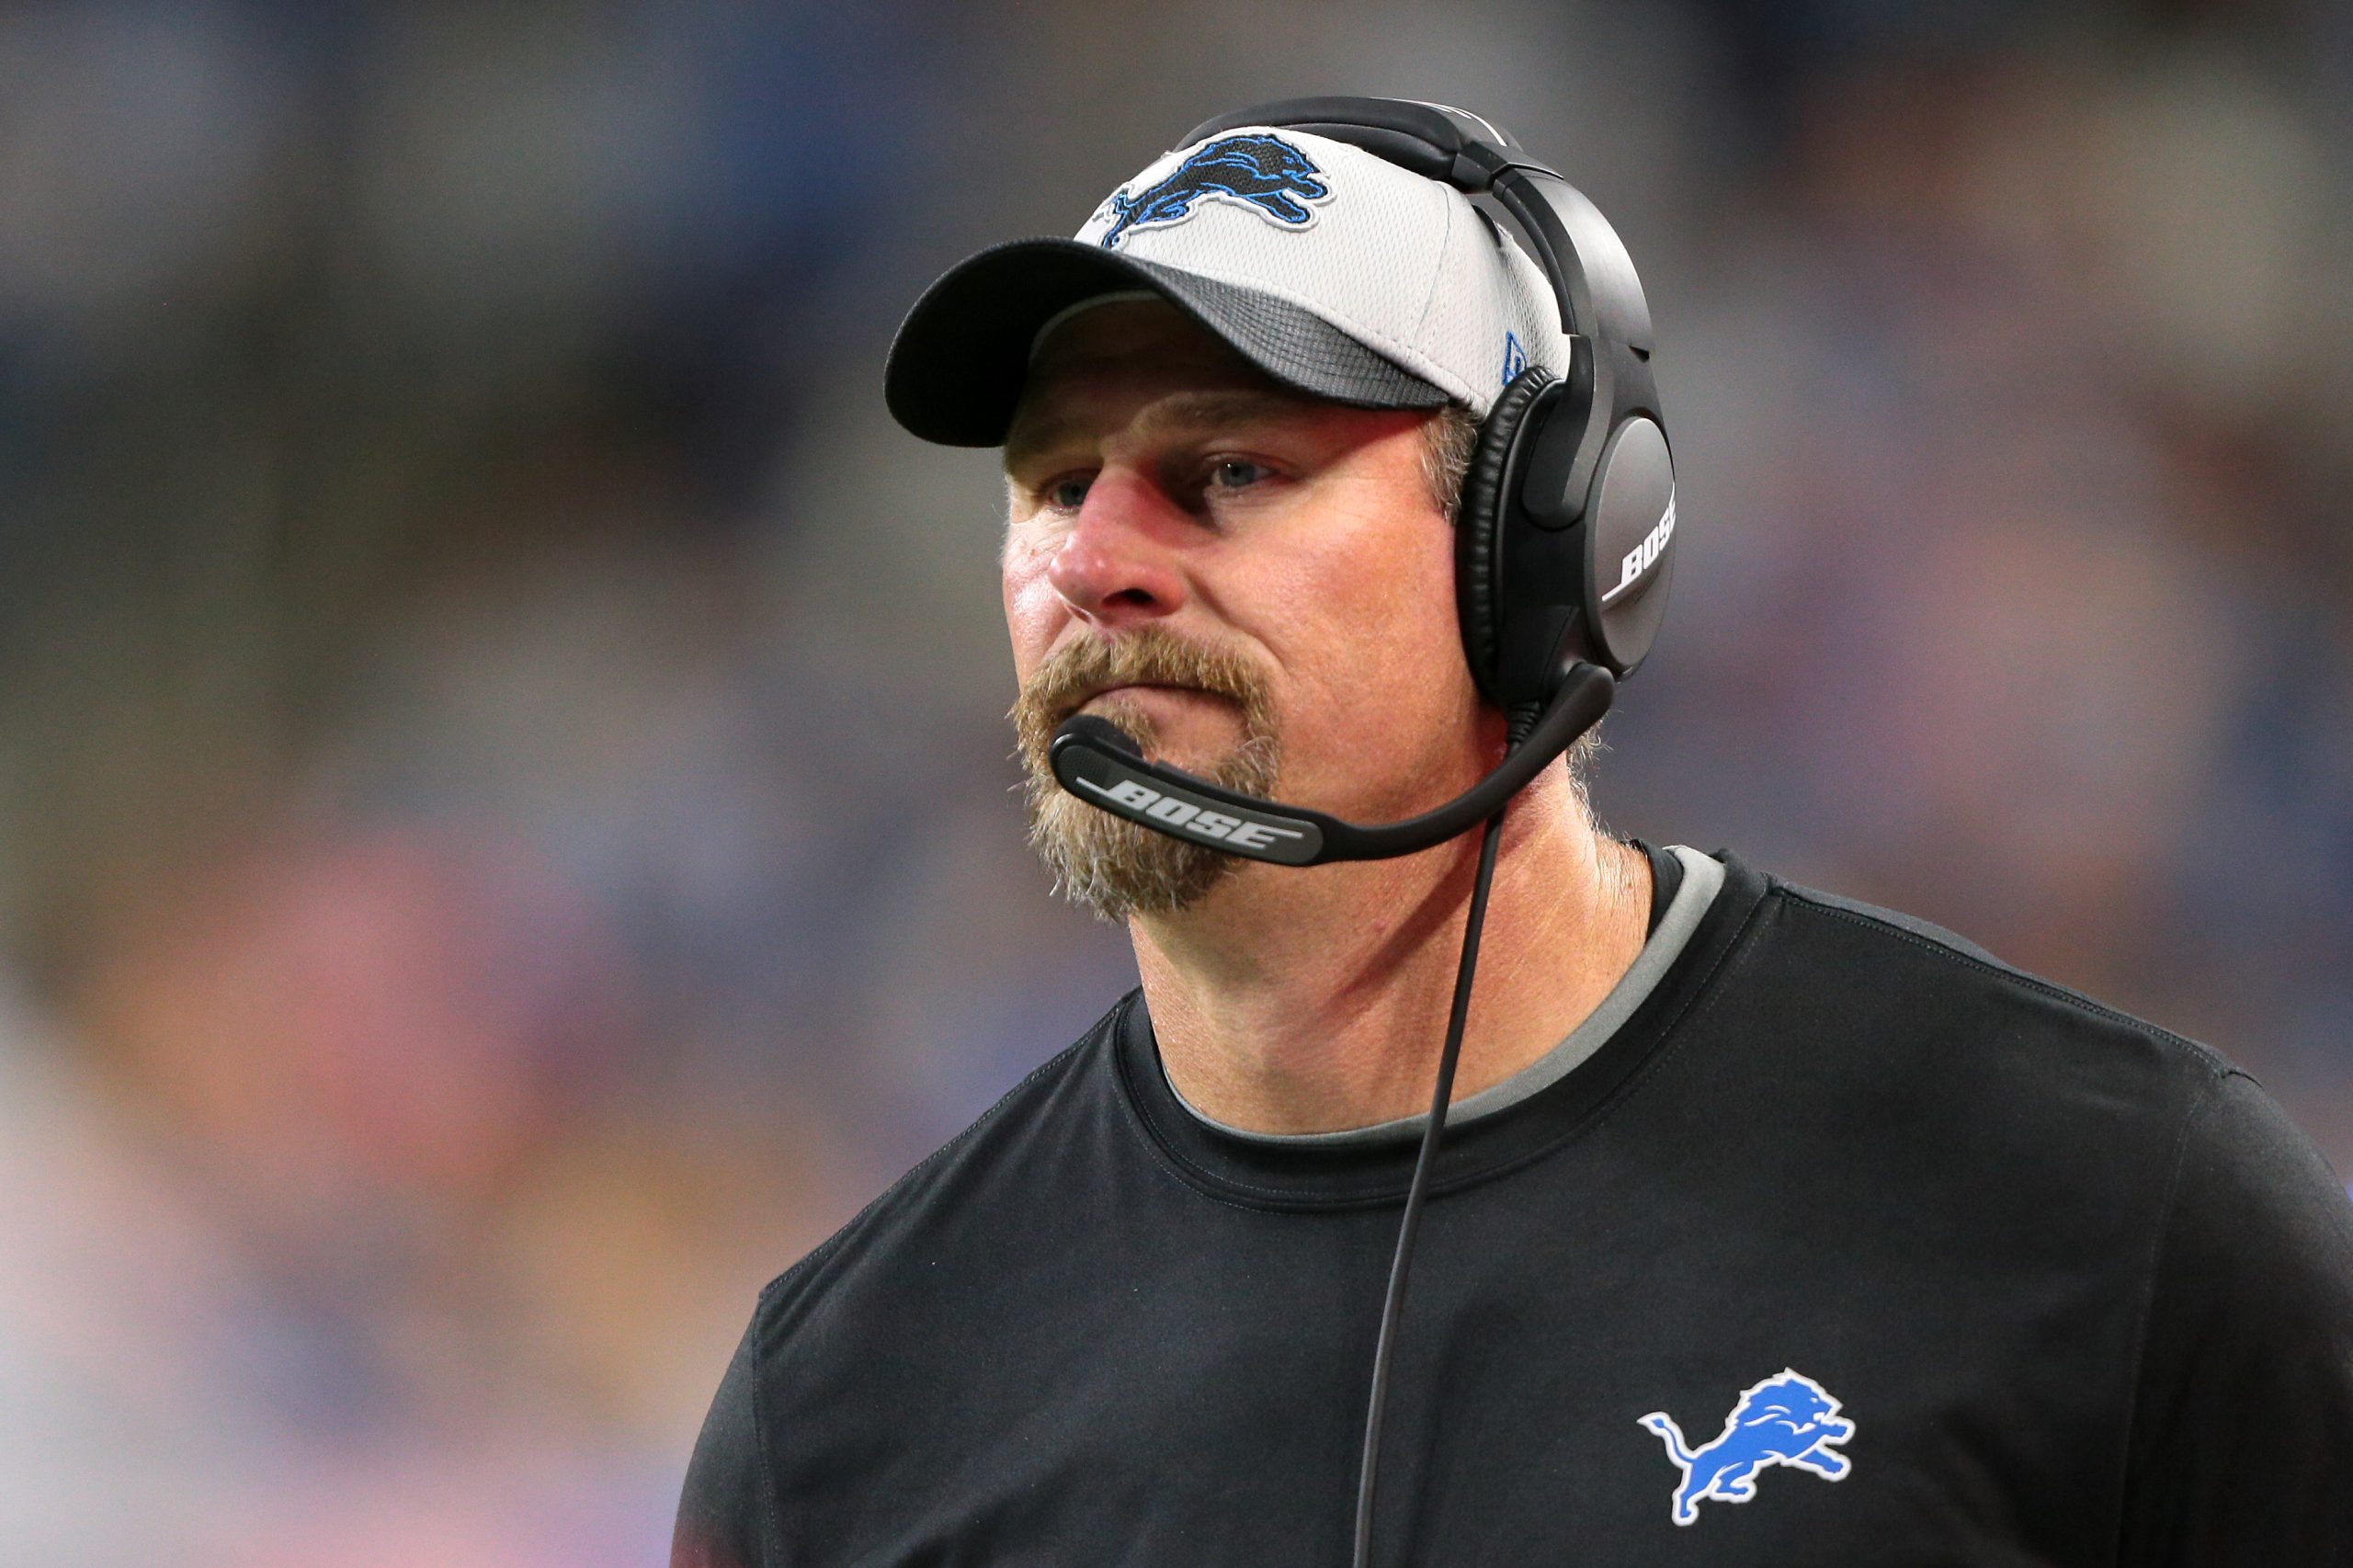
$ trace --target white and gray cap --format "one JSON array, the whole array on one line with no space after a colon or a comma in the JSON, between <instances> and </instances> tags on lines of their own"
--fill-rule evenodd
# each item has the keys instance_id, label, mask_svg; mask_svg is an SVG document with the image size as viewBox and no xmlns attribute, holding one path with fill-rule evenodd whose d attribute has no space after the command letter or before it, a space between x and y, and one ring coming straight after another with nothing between
<instances>
[{"instance_id":1,"label":"white and gray cap","mask_svg":"<svg viewBox=\"0 0 2353 1568\"><path fill-rule=\"evenodd\" d=\"M1561 373L1571 361L1553 294L1540 267L1461 192L1347 143L1295 130L1228 130L1166 154L1104 200L1073 239L1020 240L980 252L939 278L915 303L893 341L885 373L886 403L896 420L916 437L951 446L1001 445L1042 334L1075 308L1104 296L1146 290L1166 300L1278 382L1333 402L1374 408L1434 408L1450 402L1483 418L1504 386L1529 363Z\"/></svg>"}]
</instances>

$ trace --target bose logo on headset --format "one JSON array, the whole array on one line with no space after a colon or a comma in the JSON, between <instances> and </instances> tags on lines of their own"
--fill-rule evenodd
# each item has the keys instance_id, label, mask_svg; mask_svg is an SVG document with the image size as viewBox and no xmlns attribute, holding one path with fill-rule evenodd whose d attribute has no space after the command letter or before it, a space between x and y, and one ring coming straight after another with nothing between
<instances>
[{"instance_id":1,"label":"bose logo on headset","mask_svg":"<svg viewBox=\"0 0 2353 1568\"><path fill-rule=\"evenodd\" d=\"M1245 848L1261 848L1281 838L1301 838L1306 836L1299 831L1244 820L1170 797L1131 779L1123 779L1108 788L1081 777L1074 782L1106 800L1129 808L1129 812L1206 839Z\"/></svg>"},{"instance_id":2,"label":"bose logo on headset","mask_svg":"<svg viewBox=\"0 0 2353 1568\"><path fill-rule=\"evenodd\" d=\"M1603 595L1600 602L1606 606L1620 597L1655 564L1672 538L1677 517L1676 500L1671 491L1665 511L1659 522L1632 551L1627 552L1621 561L1621 578L1619 585Z\"/></svg>"}]
</instances>

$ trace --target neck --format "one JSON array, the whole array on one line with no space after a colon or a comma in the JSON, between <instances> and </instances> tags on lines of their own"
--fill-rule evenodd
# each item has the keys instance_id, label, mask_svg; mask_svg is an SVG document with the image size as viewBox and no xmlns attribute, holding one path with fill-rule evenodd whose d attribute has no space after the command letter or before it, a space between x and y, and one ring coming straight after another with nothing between
<instances>
[{"instance_id":1,"label":"neck","mask_svg":"<svg viewBox=\"0 0 2353 1568\"><path fill-rule=\"evenodd\" d=\"M1397 859L1305 869L1255 865L1236 870L1198 905L1178 915L1131 919L1131 933L1162 1060L1178 1093L1213 1119L1254 1131L1308 1133L1364 1126L1427 1110L1447 1021L1476 868L1480 835L1474 831L1434 850ZM1516 799L1506 816L1454 1096L1473 1095L1534 1062L1593 1011L1640 952L1646 928L1651 877L1641 852L1597 835L1562 770L1552 770Z\"/></svg>"}]
</instances>

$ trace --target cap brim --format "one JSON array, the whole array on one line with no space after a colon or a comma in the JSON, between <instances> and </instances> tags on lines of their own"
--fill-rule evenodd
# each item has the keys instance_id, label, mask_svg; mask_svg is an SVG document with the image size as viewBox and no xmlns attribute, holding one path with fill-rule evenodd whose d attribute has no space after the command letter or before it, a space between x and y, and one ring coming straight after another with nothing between
<instances>
[{"instance_id":1,"label":"cap brim","mask_svg":"<svg viewBox=\"0 0 2353 1568\"><path fill-rule=\"evenodd\" d=\"M1435 408L1449 401L1447 394L1306 309L1285 299L1074 240L1042 238L1012 242L980 252L943 275L915 302L893 340L885 369L885 398L892 415L908 431L924 439L949 446L987 447L1002 444L1023 388L1038 334L1057 315L1092 296L1142 288L1161 296L1280 384L1331 401L1376 408Z\"/></svg>"}]
</instances>

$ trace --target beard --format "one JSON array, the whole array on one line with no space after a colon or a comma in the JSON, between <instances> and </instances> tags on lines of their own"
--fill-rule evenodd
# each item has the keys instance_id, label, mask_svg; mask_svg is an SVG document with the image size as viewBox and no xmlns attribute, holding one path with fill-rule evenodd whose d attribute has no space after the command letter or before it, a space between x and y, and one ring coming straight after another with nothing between
<instances>
[{"instance_id":1,"label":"beard","mask_svg":"<svg viewBox=\"0 0 2353 1568\"><path fill-rule=\"evenodd\" d=\"M1227 698L1239 707L1243 739L1202 776L1224 788L1264 800L1272 797L1279 760L1267 683L1258 669L1234 653L1182 641L1162 630L1148 629L1110 640L1088 637L1068 644L1033 672L1010 712L1027 776L1029 843L1053 874L1057 892L1110 922L1134 915L1171 914L1192 907L1241 863L1241 858L1199 843L1162 834L1091 805L1064 790L1051 771L1047 753L1056 728L1093 692L1112 685L1159 685L1197 689ZM1151 756L1157 739L1154 725L1137 705L1113 697L1097 710Z\"/></svg>"}]
</instances>

